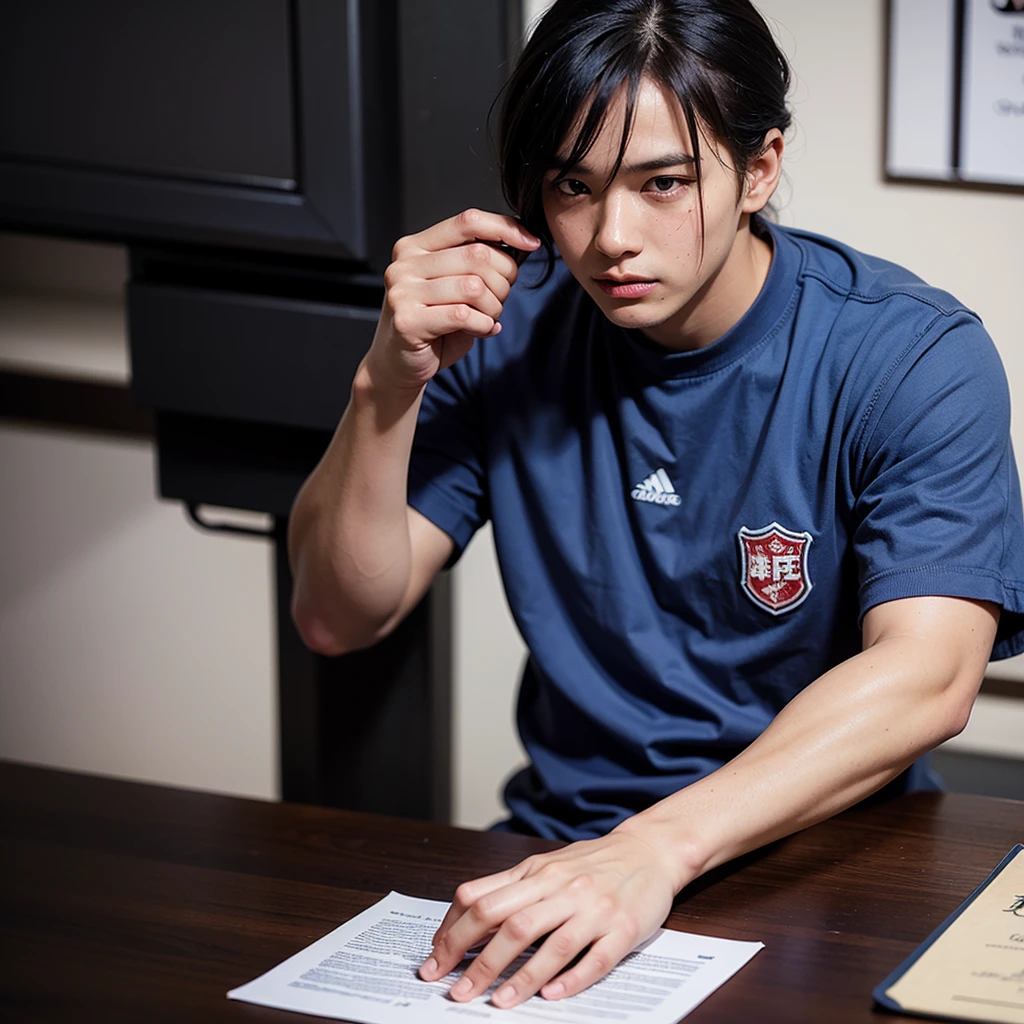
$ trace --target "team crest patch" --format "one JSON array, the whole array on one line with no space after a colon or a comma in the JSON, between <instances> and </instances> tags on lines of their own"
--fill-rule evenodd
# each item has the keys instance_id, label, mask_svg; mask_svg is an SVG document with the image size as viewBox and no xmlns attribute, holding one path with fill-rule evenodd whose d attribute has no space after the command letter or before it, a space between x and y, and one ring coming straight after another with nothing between
<instances>
[{"instance_id":1,"label":"team crest patch","mask_svg":"<svg viewBox=\"0 0 1024 1024\"><path fill-rule=\"evenodd\" d=\"M804 601L812 588L808 567L808 552L813 538L809 532L794 533L774 522L756 531L742 527L738 534L742 561L741 586L754 603L775 615L792 610Z\"/></svg>"}]
</instances>

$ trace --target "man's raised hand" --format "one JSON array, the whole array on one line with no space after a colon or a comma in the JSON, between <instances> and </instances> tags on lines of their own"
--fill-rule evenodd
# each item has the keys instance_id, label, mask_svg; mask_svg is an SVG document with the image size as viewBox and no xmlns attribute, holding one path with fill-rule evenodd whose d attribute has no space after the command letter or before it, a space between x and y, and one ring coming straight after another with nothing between
<instances>
[{"instance_id":1,"label":"man's raised hand","mask_svg":"<svg viewBox=\"0 0 1024 1024\"><path fill-rule=\"evenodd\" d=\"M534 251L541 243L513 219L503 215L471 209L420 232L400 239L393 248L393 260L385 272L386 295L382 313L368 358L368 365L374 377L395 387L420 389L438 372L468 353L476 338L496 335L501 329L497 321L519 271L515 258L490 243L503 243L520 250Z\"/></svg>"}]
</instances>

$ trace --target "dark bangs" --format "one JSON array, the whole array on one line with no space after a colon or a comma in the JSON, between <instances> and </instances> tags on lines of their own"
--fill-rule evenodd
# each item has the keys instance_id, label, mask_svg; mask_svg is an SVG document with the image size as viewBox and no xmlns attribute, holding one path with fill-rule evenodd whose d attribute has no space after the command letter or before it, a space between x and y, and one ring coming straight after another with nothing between
<instances>
[{"instance_id":1,"label":"dark bangs","mask_svg":"<svg viewBox=\"0 0 1024 1024\"><path fill-rule=\"evenodd\" d=\"M785 100L790 80L788 65L762 19L747 0L558 0L540 21L504 89L499 131L499 148L503 190L509 206L527 229L542 239L548 258L547 280L554 267L553 243L543 211L544 176L555 167L563 174L586 158L605 123L609 104L620 89L625 89L626 115L617 158L609 183L619 171L632 129L641 82L647 77L670 90L678 99L687 126L695 167L703 239L703 181L700 140L701 126L730 154L737 173L737 197L745 170L763 148L765 134L773 127L786 131L791 119ZM558 151L568 143L567 161L558 161Z\"/></svg>"}]
</instances>

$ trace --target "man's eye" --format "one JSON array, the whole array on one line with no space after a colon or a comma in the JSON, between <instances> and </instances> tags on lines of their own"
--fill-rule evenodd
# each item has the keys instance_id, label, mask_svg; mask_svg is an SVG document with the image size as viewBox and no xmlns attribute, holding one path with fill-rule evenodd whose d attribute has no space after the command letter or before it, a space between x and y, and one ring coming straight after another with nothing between
<instances>
[{"instance_id":1,"label":"man's eye","mask_svg":"<svg viewBox=\"0 0 1024 1024\"><path fill-rule=\"evenodd\" d=\"M685 181L681 178L668 176L660 176L652 179L651 183L655 192L669 193L684 185Z\"/></svg>"},{"instance_id":2,"label":"man's eye","mask_svg":"<svg viewBox=\"0 0 1024 1024\"><path fill-rule=\"evenodd\" d=\"M581 181L574 179L561 179L554 183L555 188L564 195L573 196L584 194L587 192L587 187Z\"/></svg>"}]
</instances>

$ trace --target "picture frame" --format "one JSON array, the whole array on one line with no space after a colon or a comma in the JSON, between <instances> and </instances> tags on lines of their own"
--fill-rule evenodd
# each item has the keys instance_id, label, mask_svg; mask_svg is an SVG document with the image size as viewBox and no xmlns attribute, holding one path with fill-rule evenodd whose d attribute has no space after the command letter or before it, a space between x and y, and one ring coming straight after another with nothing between
<instances>
[{"instance_id":1,"label":"picture frame","mask_svg":"<svg viewBox=\"0 0 1024 1024\"><path fill-rule=\"evenodd\" d=\"M885 171L887 179L942 183L1024 191L1024 0L888 0Z\"/></svg>"}]
</instances>

